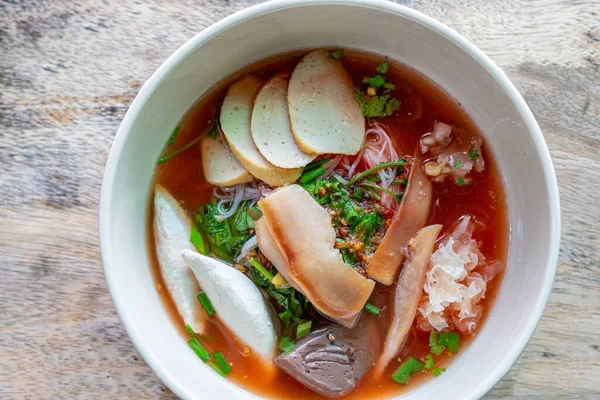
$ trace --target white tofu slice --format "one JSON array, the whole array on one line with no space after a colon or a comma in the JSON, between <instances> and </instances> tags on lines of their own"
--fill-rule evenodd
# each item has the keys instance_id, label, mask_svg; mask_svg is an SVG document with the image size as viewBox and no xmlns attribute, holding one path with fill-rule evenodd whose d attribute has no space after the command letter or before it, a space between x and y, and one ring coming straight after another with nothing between
<instances>
[{"instance_id":1,"label":"white tofu slice","mask_svg":"<svg viewBox=\"0 0 600 400\"><path fill-rule=\"evenodd\" d=\"M251 130L253 139L261 154L271 163L282 168L295 168L304 167L317 156L304 153L295 142L290 126L287 98L288 79L280 75L276 75L269 80L260 90L255 100L251 121Z\"/></svg>"},{"instance_id":2,"label":"white tofu slice","mask_svg":"<svg viewBox=\"0 0 600 400\"><path fill-rule=\"evenodd\" d=\"M350 77L340 61L332 59L325 50L315 50L305 55L295 68L291 76L288 89L288 100L291 128L296 142L303 151L310 154L324 154L331 153L352 155L358 153L365 139L365 121L360 108L353 96L355 90Z\"/></svg>"},{"instance_id":3,"label":"white tofu slice","mask_svg":"<svg viewBox=\"0 0 600 400\"><path fill-rule=\"evenodd\" d=\"M196 248L190 243L191 221L175 199L162 186L156 185L154 199L154 219L153 223L156 251L162 276L167 289L171 295L177 309L185 324L190 325L195 332L202 333L204 329L206 314L202 309L196 297L200 289L192 272L180 256L181 252L185 250L193 252Z\"/></svg>"},{"instance_id":4,"label":"white tofu slice","mask_svg":"<svg viewBox=\"0 0 600 400\"><path fill-rule=\"evenodd\" d=\"M276 187L295 182L301 174L302 168L287 169L279 168L272 164L261 154L252 138L250 127L251 123L251 116L254 100L261 83L257 78L250 76L246 76L230 86L221 108L220 117L221 127L232 152L237 159L252 175L270 185Z\"/></svg>"},{"instance_id":5,"label":"white tofu slice","mask_svg":"<svg viewBox=\"0 0 600 400\"><path fill-rule=\"evenodd\" d=\"M203 169L205 178L210 184L218 186L231 186L236 184L250 182L253 178L244 167L240 164L231 151L218 137L214 139L210 137L204 137L201 142L201 152Z\"/></svg>"},{"instance_id":6,"label":"white tofu slice","mask_svg":"<svg viewBox=\"0 0 600 400\"><path fill-rule=\"evenodd\" d=\"M182 259L188 264L196 277L203 291L207 295L220 319L236 336L239 340L248 346L265 361L271 362L276 350L277 342L277 326L273 312L256 285L240 271L216 259L185 249L181 254Z\"/></svg>"}]
</instances>

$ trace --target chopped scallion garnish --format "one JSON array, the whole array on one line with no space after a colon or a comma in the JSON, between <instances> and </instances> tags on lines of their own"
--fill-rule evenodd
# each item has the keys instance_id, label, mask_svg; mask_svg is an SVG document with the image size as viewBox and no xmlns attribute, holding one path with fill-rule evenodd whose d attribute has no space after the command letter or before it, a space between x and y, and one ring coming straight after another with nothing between
<instances>
[{"instance_id":1,"label":"chopped scallion garnish","mask_svg":"<svg viewBox=\"0 0 600 400\"><path fill-rule=\"evenodd\" d=\"M475 160L476 158L480 157L480 155L478 151L474 148L471 148L469 151L469 157L471 160Z\"/></svg>"},{"instance_id":2,"label":"chopped scallion garnish","mask_svg":"<svg viewBox=\"0 0 600 400\"><path fill-rule=\"evenodd\" d=\"M178 125L174 130L172 134L169 139L168 144L169 146L173 144L177 137L179 133L180 129L180 128Z\"/></svg>"},{"instance_id":3,"label":"chopped scallion garnish","mask_svg":"<svg viewBox=\"0 0 600 400\"><path fill-rule=\"evenodd\" d=\"M364 309L365 307L365 310L374 315L379 315L379 314L381 310L377 307L370 303L366 303Z\"/></svg>"},{"instance_id":4,"label":"chopped scallion garnish","mask_svg":"<svg viewBox=\"0 0 600 400\"><path fill-rule=\"evenodd\" d=\"M331 160L329 158L325 158L320 160L312 162L305 166L303 170L303 173L305 173L315 169L325 164Z\"/></svg>"},{"instance_id":5,"label":"chopped scallion garnish","mask_svg":"<svg viewBox=\"0 0 600 400\"><path fill-rule=\"evenodd\" d=\"M223 372L225 375L231 372L232 370L231 366L230 365L226 360L221 352L216 352L212 355L214 360L218 366Z\"/></svg>"},{"instance_id":6,"label":"chopped scallion garnish","mask_svg":"<svg viewBox=\"0 0 600 400\"><path fill-rule=\"evenodd\" d=\"M302 175L300 179L303 184L307 184L313 181L320 176L324 174L325 174L326 170L324 167L320 166L307 172Z\"/></svg>"},{"instance_id":7,"label":"chopped scallion garnish","mask_svg":"<svg viewBox=\"0 0 600 400\"><path fill-rule=\"evenodd\" d=\"M195 333L189 324L186 324L185 329L188 334L192 335L196 334Z\"/></svg>"},{"instance_id":8,"label":"chopped scallion garnish","mask_svg":"<svg viewBox=\"0 0 600 400\"><path fill-rule=\"evenodd\" d=\"M460 158L456 158L455 163L454 161L453 167L456 169L461 167L461 160Z\"/></svg>"},{"instance_id":9,"label":"chopped scallion garnish","mask_svg":"<svg viewBox=\"0 0 600 400\"><path fill-rule=\"evenodd\" d=\"M251 265L259 271L268 281L272 281L274 277L262 264L255 259L251 258L247 260Z\"/></svg>"},{"instance_id":10,"label":"chopped scallion garnish","mask_svg":"<svg viewBox=\"0 0 600 400\"><path fill-rule=\"evenodd\" d=\"M199 301L208 314L209 316L213 316L216 312L209 299L207 295L204 292L200 292L197 297Z\"/></svg>"},{"instance_id":11,"label":"chopped scallion garnish","mask_svg":"<svg viewBox=\"0 0 600 400\"><path fill-rule=\"evenodd\" d=\"M395 161L381 163L373 167L354 176L345 186L349 186L353 184L371 174L381 169L405 166L407 161L401 158ZM402 174L402 171L397 172Z\"/></svg>"},{"instance_id":12,"label":"chopped scallion garnish","mask_svg":"<svg viewBox=\"0 0 600 400\"><path fill-rule=\"evenodd\" d=\"M284 336L279 343L279 349L285 353L283 354L288 354L295 349L295 345L292 341L288 336Z\"/></svg>"},{"instance_id":13,"label":"chopped scallion garnish","mask_svg":"<svg viewBox=\"0 0 600 400\"><path fill-rule=\"evenodd\" d=\"M203 362L207 362L210 358L211 356L209 352L202 346L196 338L191 338L187 343Z\"/></svg>"},{"instance_id":14,"label":"chopped scallion garnish","mask_svg":"<svg viewBox=\"0 0 600 400\"><path fill-rule=\"evenodd\" d=\"M389 82L386 82L383 86L383 88L390 90L394 90L395 89L395 85Z\"/></svg>"},{"instance_id":15,"label":"chopped scallion garnish","mask_svg":"<svg viewBox=\"0 0 600 400\"><path fill-rule=\"evenodd\" d=\"M360 218L360 216L356 205L351 201L347 201L344 208L345 214L345 220L348 225L354 225Z\"/></svg>"},{"instance_id":16,"label":"chopped scallion garnish","mask_svg":"<svg viewBox=\"0 0 600 400\"><path fill-rule=\"evenodd\" d=\"M296 333L296 338L299 339L305 336L310 333L312 326L312 320L309 320L298 325Z\"/></svg>"},{"instance_id":17,"label":"chopped scallion garnish","mask_svg":"<svg viewBox=\"0 0 600 400\"><path fill-rule=\"evenodd\" d=\"M329 53L330 56L334 59L338 60L342 59L343 55L343 49L338 49L338 50L330 52Z\"/></svg>"},{"instance_id":18,"label":"chopped scallion garnish","mask_svg":"<svg viewBox=\"0 0 600 400\"><path fill-rule=\"evenodd\" d=\"M392 375L392 379L398 383L403 385L407 383L410 377L411 377L424 369L424 365L411 356L403 363L398 368Z\"/></svg>"},{"instance_id":19,"label":"chopped scallion garnish","mask_svg":"<svg viewBox=\"0 0 600 400\"><path fill-rule=\"evenodd\" d=\"M208 365L220 375L223 377L225 377L226 373L215 363L211 361L206 363Z\"/></svg>"},{"instance_id":20,"label":"chopped scallion garnish","mask_svg":"<svg viewBox=\"0 0 600 400\"><path fill-rule=\"evenodd\" d=\"M381 64L376 68L377 73L384 74L388 72L389 68L389 63L387 62L385 62Z\"/></svg>"},{"instance_id":21,"label":"chopped scallion garnish","mask_svg":"<svg viewBox=\"0 0 600 400\"><path fill-rule=\"evenodd\" d=\"M456 178L456 184L459 186L463 186L465 185L465 181L463 177L460 177Z\"/></svg>"},{"instance_id":22,"label":"chopped scallion garnish","mask_svg":"<svg viewBox=\"0 0 600 400\"><path fill-rule=\"evenodd\" d=\"M190 241L197 249L201 254L206 255L207 255L209 251L208 246L203 237L202 233L196 228L195 224L192 224L190 239Z\"/></svg>"}]
</instances>

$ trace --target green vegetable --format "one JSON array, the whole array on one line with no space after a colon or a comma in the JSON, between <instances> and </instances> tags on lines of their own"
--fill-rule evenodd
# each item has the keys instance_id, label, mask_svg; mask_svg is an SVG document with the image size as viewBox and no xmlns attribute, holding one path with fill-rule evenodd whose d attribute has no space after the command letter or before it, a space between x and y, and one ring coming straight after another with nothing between
<instances>
[{"instance_id":1,"label":"green vegetable","mask_svg":"<svg viewBox=\"0 0 600 400\"><path fill-rule=\"evenodd\" d=\"M192 147L198 143L204 136L208 134L215 129L215 125L213 122L203 133L185 145L169 154L161 156L158 160L159 164L164 162L178 155Z\"/></svg>"},{"instance_id":2,"label":"green vegetable","mask_svg":"<svg viewBox=\"0 0 600 400\"><path fill-rule=\"evenodd\" d=\"M398 383L403 385L407 383L410 377L423 370L424 369L424 365L411 356L399 366L397 370L392 374L392 379Z\"/></svg>"},{"instance_id":3,"label":"green vegetable","mask_svg":"<svg viewBox=\"0 0 600 400\"><path fill-rule=\"evenodd\" d=\"M259 271L264 277L270 281L272 281L274 277L274 275L269 272L262 264L255 259L251 258L247 260L251 265Z\"/></svg>"},{"instance_id":4,"label":"green vegetable","mask_svg":"<svg viewBox=\"0 0 600 400\"><path fill-rule=\"evenodd\" d=\"M254 207L248 209L248 214L253 221L258 221L262 216L263 215L262 212L258 206L254 206Z\"/></svg>"},{"instance_id":5,"label":"green vegetable","mask_svg":"<svg viewBox=\"0 0 600 400\"><path fill-rule=\"evenodd\" d=\"M426 369L430 369L435 366L435 362L432 355L431 354L427 354L425 358L425 364L424 364Z\"/></svg>"},{"instance_id":6,"label":"green vegetable","mask_svg":"<svg viewBox=\"0 0 600 400\"><path fill-rule=\"evenodd\" d=\"M371 212L373 213L364 214L357 223L352 230L353 232L360 241L365 242L367 238L369 238L378 230L383 226L383 219L380 214L376 212Z\"/></svg>"},{"instance_id":7,"label":"green vegetable","mask_svg":"<svg viewBox=\"0 0 600 400\"><path fill-rule=\"evenodd\" d=\"M401 158L399 160L381 163L371 168L356 175L350 180L346 186L350 186L360 180L364 178L381 169L396 167L405 166L407 161ZM400 175L403 171L403 169L399 168L398 172Z\"/></svg>"},{"instance_id":8,"label":"green vegetable","mask_svg":"<svg viewBox=\"0 0 600 400\"><path fill-rule=\"evenodd\" d=\"M195 333L189 324L186 324L185 329L188 334L192 335L196 334Z\"/></svg>"},{"instance_id":9,"label":"green vegetable","mask_svg":"<svg viewBox=\"0 0 600 400\"><path fill-rule=\"evenodd\" d=\"M457 353L459 349L459 345L460 337L459 333L450 331L442 332L439 336L439 343L444 346L452 353Z\"/></svg>"},{"instance_id":10,"label":"green vegetable","mask_svg":"<svg viewBox=\"0 0 600 400\"><path fill-rule=\"evenodd\" d=\"M196 224L192 224L190 239L190 241L197 249L201 254L206 255L208 254L209 250L207 245L202 235L198 230L195 225Z\"/></svg>"},{"instance_id":11,"label":"green vegetable","mask_svg":"<svg viewBox=\"0 0 600 400\"><path fill-rule=\"evenodd\" d=\"M475 160L476 158L480 157L480 155L478 151L474 148L471 148L469 151L469 156L471 160Z\"/></svg>"},{"instance_id":12,"label":"green vegetable","mask_svg":"<svg viewBox=\"0 0 600 400\"><path fill-rule=\"evenodd\" d=\"M464 178L463 177L460 177L456 178L456 184L460 186L464 186L465 184Z\"/></svg>"},{"instance_id":13,"label":"green vegetable","mask_svg":"<svg viewBox=\"0 0 600 400\"><path fill-rule=\"evenodd\" d=\"M376 68L377 73L384 74L388 72L389 68L389 63L387 62L385 62L381 64Z\"/></svg>"},{"instance_id":14,"label":"green vegetable","mask_svg":"<svg viewBox=\"0 0 600 400\"><path fill-rule=\"evenodd\" d=\"M431 352L437 356L440 356L444 351L445 350L445 346L439 343L439 334L434 330L430 331L429 345Z\"/></svg>"},{"instance_id":15,"label":"green vegetable","mask_svg":"<svg viewBox=\"0 0 600 400\"><path fill-rule=\"evenodd\" d=\"M383 192L395 197L397 202L399 203L401 202L403 197L403 193L396 193L390 190L370 182L364 182L359 184L359 185L369 187L376 190Z\"/></svg>"},{"instance_id":16,"label":"green vegetable","mask_svg":"<svg viewBox=\"0 0 600 400\"><path fill-rule=\"evenodd\" d=\"M446 371L446 368L434 368L432 371L432 375L435 377L437 377L441 375L442 373Z\"/></svg>"},{"instance_id":17,"label":"green vegetable","mask_svg":"<svg viewBox=\"0 0 600 400\"><path fill-rule=\"evenodd\" d=\"M461 160L460 158L456 158L456 159L453 165L454 168L460 168L461 166Z\"/></svg>"},{"instance_id":18,"label":"green vegetable","mask_svg":"<svg viewBox=\"0 0 600 400\"><path fill-rule=\"evenodd\" d=\"M208 365L220 375L224 378L226 374L218 365L211 361L207 362L207 366Z\"/></svg>"},{"instance_id":19,"label":"green vegetable","mask_svg":"<svg viewBox=\"0 0 600 400\"><path fill-rule=\"evenodd\" d=\"M177 137L179 133L181 127L177 126L172 133L168 141L168 144L169 146L173 144Z\"/></svg>"},{"instance_id":20,"label":"green vegetable","mask_svg":"<svg viewBox=\"0 0 600 400\"><path fill-rule=\"evenodd\" d=\"M216 312L210 301L207 296L204 292L200 292L197 297L199 301L209 316L213 316Z\"/></svg>"},{"instance_id":21,"label":"green vegetable","mask_svg":"<svg viewBox=\"0 0 600 400\"><path fill-rule=\"evenodd\" d=\"M341 252L344 263L348 264L352 266L356 265L357 261L357 260L353 253L351 253L345 250L344 250L342 251Z\"/></svg>"},{"instance_id":22,"label":"green vegetable","mask_svg":"<svg viewBox=\"0 0 600 400\"><path fill-rule=\"evenodd\" d=\"M296 338L299 339L305 336L310 333L312 326L312 320L309 320L298 325L296 333Z\"/></svg>"},{"instance_id":23,"label":"green vegetable","mask_svg":"<svg viewBox=\"0 0 600 400\"><path fill-rule=\"evenodd\" d=\"M313 181L320 176L326 173L326 169L321 166L309 171L308 172L303 174L300 179L302 183L303 184L307 184Z\"/></svg>"},{"instance_id":24,"label":"green vegetable","mask_svg":"<svg viewBox=\"0 0 600 400\"><path fill-rule=\"evenodd\" d=\"M212 355L217 365L225 375L231 372L233 370L232 369L230 365L226 360L221 352L216 352Z\"/></svg>"},{"instance_id":25,"label":"green vegetable","mask_svg":"<svg viewBox=\"0 0 600 400\"><path fill-rule=\"evenodd\" d=\"M284 354L288 354L291 352L295 349L295 345L292 341L289 336L284 336L279 343L279 348Z\"/></svg>"},{"instance_id":26,"label":"green vegetable","mask_svg":"<svg viewBox=\"0 0 600 400\"><path fill-rule=\"evenodd\" d=\"M211 356L209 352L202 346L196 338L191 338L187 343L203 362L207 362L210 358Z\"/></svg>"},{"instance_id":27,"label":"green vegetable","mask_svg":"<svg viewBox=\"0 0 600 400\"><path fill-rule=\"evenodd\" d=\"M395 111L399 110L401 103L397 98L390 98L391 94L369 96L357 89L357 91L354 95L355 100L357 101L365 117L380 117L391 116Z\"/></svg>"},{"instance_id":28,"label":"green vegetable","mask_svg":"<svg viewBox=\"0 0 600 400\"><path fill-rule=\"evenodd\" d=\"M331 160L329 158L325 158L320 160L312 162L305 166L303 170L303 173L305 173L315 169L325 164Z\"/></svg>"},{"instance_id":29,"label":"green vegetable","mask_svg":"<svg viewBox=\"0 0 600 400\"><path fill-rule=\"evenodd\" d=\"M373 77L366 77L363 79L363 83L366 83L375 88L379 88L383 86L387 81L386 77L382 75L377 75Z\"/></svg>"},{"instance_id":30,"label":"green vegetable","mask_svg":"<svg viewBox=\"0 0 600 400\"><path fill-rule=\"evenodd\" d=\"M343 55L343 49L338 49L338 50L330 52L329 53L330 56L334 59L338 60L342 59Z\"/></svg>"},{"instance_id":31,"label":"green vegetable","mask_svg":"<svg viewBox=\"0 0 600 400\"><path fill-rule=\"evenodd\" d=\"M354 225L360 219L360 215L359 214L358 209L355 203L351 201L347 201L344 208L345 212L345 221L346 221L348 225Z\"/></svg>"},{"instance_id":32,"label":"green vegetable","mask_svg":"<svg viewBox=\"0 0 600 400\"><path fill-rule=\"evenodd\" d=\"M381 310L377 307L370 303L366 303L365 307L365 310L374 315L379 315L379 314Z\"/></svg>"},{"instance_id":33,"label":"green vegetable","mask_svg":"<svg viewBox=\"0 0 600 400\"><path fill-rule=\"evenodd\" d=\"M383 88L391 90L394 90L395 89L395 85L389 82L386 82L383 86Z\"/></svg>"},{"instance_id":34,"label":"green vegetable","mask_svg":"<svg viewBox=\"0 0 600 400\"><path fill-rule=\"evenodd\" d=\"M357 187L355 186L353 190L353 192L352 196L355 200L360 201L362 201L364 197L364 193Z\"/></svg>"}]
</instances>

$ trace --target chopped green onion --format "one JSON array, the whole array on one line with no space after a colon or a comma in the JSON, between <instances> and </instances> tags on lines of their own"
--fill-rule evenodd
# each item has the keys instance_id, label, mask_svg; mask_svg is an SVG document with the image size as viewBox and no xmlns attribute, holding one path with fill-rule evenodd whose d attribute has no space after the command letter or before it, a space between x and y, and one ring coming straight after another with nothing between
<instances>
[{"instance_id":1,"label":"chopped green onion","mask_svg":"<svg viewBox=\"0 0 600 400\"><path fill-rule=\"evenodd\" d=\"M387 81L386 77L382 75L377 75L373 77L366 77L363 79L363 83L366 83L375 88L379 88L383 86Z\"/></svg>"},{"instance_id":2,"label":"chopped green onion","mask_svg":"<svg viewBox=\"0 0 600 400\"><path fill-rule=\"evenodd\" d=\"M377 190L379 190L390 195L395 197L398 203L400 203L401 202L403 197L403 193L396 193L388 189L386 189L380 186L370 182L363 182L358 185L368 187Z\"/></svg>"},{"instance_id":3,"label":"chopped green onion","mask_svg":"<svg viewBox=\"0 0 600 400\"><path fill-rule=\"evenodd\" d=\"M211 361L206 363L208 365L221 376L225 378L226 374L218 365Z\"/></svg>"},{"instance_id":4,"label":"chopped green onion","mask_svg":"<svg viewBox=\"0 0 600 400\"><path fill-rule=\"evenodd\" d=\"M196 338L191 338L187 343L203 362L207 362L210 358L211 356L209 352L202 346Z\"/></svg>"},{"instance_id":5,"label":"chopped green onion","mask_svg":"<svg viewBox=\"0 0 600 400\"><path fill-rule=\"evenodd\" d=\"M323 205L329 202L330 200L330 195L328 192L326 195L321 198L320 198L317 200L320 205Z\"/></svg>"},{"instance_id":6,"label":"chopped green onion","mask_svg":"<svg viewBox=\"0 0 600 400\"><path fill-rule=\"evenodd\" d=\"M310 163L304 167L303 172L304 173L308 172L317 168L325 164L331 160L329 158L325 158L314 162L312 162Z\"/></svg>"},{"instance_id":7,"label":"chopped green onion","mask_svg":"<svg viewBox=\"0 0 600 400\"><path fill-rule=\"evenodd\" d=\"M198 143L204 136L208 134L215 129L214 122L200 135L185 145L169 154L162 156L157 160L159 164L164 162L176 156L189 149Z\"/></svg>"},{"instance_id":8,"label":"chopped green onion","mask_svg":"<svg viewBox=\"0 0 600 400\"><path fill-rule=\"evenodd\" d=\"M471 148L469 151L469 156L471 160L475 160L476 158L480 157L480 155L478 151L474 148Z\"/></svg>"},{"instance_id":9,"label":"chopped green onion","mask_svg":"<svg viewBox=\"0 0 600 400\"><path fill-rule=\"evenodd\" d=\"M199 301L208 314L209 316L213 316L216 312L205 292L200 292L197 297Z\"/></svg>"},{"instance_id":10,"label":"chopped green onion","mask_svg":"<svg viewBox=\"0 0 600 400\"><path fill-rule=\"evenodd\" d=\"M434 368L432 371L432 375L435 377L437 377L441 375L442 373L446 371L446 368Z\"/></svg>"},{"instance_id":11,"label":"chopped green onion","mask_svg":"<svg viewBox=\"0 0 600 400\"><path fill-rule=\"evenodd\" d=\"M338 50L330 52L329 53L330 56L334 59L339 60L342 58L343 54L343 49L338 49Z\"/></svg>"},{"instance_id":12,"label":"chopped green onion","mask_svg":"<svg viewBox=\"0 0 600 400\"><path fill-rule=\"evenodd\" d=\"M291 352L295 349L295 345L288 336L284 336L279 343L279 349L285 353L283 354L288 354Z\"/></svg>"},{"instance_id":13,"label":"chopped green onion","mask_svg":"<svg viewBox=\"0 0 600 400\"><path fill-rule=\"evenodd\" d=\"M425 364L424 364L426 369L430 369L435 366L435 362L432 355L431 354L427 354L425 358Z\"/></svg>"},{"instance_id":14,"label":"chopped green onion","mask_svg":"<svg viewBox=\"0 0 600 400\"><path fill-rule=\"evenodd\" d=\"M461 160L460 158L456 158L456 159L453 165L454 168L460 168L461 166Z\"/></svg>"},{"instance_id":15,"label":"chopped green onion","mask_svg":"<svg viewBox=\"0 0 600 400\"><path fill-rule=\"evenodd\" d=\"M407 383L410 377L411 377L424 369L424 365L411 356L403 363L398 368L392 375L392 379L398 383L403 385Z\"/></svg>"},{"instance_id":16,"label":"chopped green onion","mask_svg":"<svg viewBox=\"0 0 600 400\"><path fill-rule=\"evenodd\" d=\"M225 375L231 372L232 370L231 366L230 365L226 360L221 352L216 352L212 355L218 367L222 370Z\"/></svg>"},{"instance_id":17,"label":"chopped green onion","mask_svg":"<svg viewBox=\"0 0 600 400\"><path fill-rule=\"evenodd\" d=\"M370 195L378 201L382 200L381 199L381 197L374 189L370 188L368 190Z\"/></svg>"},{"instance_id":18,"label":"chopped green onion","mask_svg":"<svg viewBox=\"0 0 600 400\"><path fill-rule=\"evenodd\" d=\"M386 82L383 86L383 88L391 90L394 90L395 89L395 85L389 82Z\"/></svg>"},{"instance_id":19,"label":"chopped green onion","mask_svg":"<svg viewBox=\"0 0 600 400\"><path fill-rule=\"evenodd\" d=\"M389 63L387 62L385 62L381 64L376 68L377 73L384 74L388 72L389 68Z\"/></svg>"},{"instance_id":20,"label":"chopped green onion","mask_svg":"<svg viewBox=\"0 0 600 400\"><path fill-rule=\"evenodd\" d=\"M459 348L460 335L456 332L449 331L447 332L442 332L439 336L439 343L444 346L452 353L458 352Z\"/></svg>"},{"instance_id":21,"label":"chopped green onion","mask_svg":"<svg viewBox=\"0 0 600 400\"><path fill-rule=\"evenodd\" d=\"M320 166L315 169L313 169L303 174L300 179L303 184L307 184L311 182L320 176L324 174L325 174L326 170L324 167Z\"/></svg>"},{"instance_id":22,"label":"chopped green onion","mask_svg":"<svg viewBox=\"0 0 600 400\"><path fill-rule=\"evenodd\" d=\"M296 338L299 339L305 336L310 333L312 326L312 320L310 320L305 322L298 325L296 333Z\"/></svg>"},{"instance_id":23,"label":"chopped green onion","mask_svg":"<svg viewBox=\"0 0 600 400\"><path fill-rule=\"evenodd\" d=\"M345 221L346 221L348 225L354 225L360 218L357 207L356 206L352 201L347 201L345 204Z\"/></svg>"},{"instance_id":24,"label":"chopped green onion","mask_svg":"<svg viewBox=\"0 0 600 400\"><path fill-rule=\"evenodd\" d=\"M366 303L364 309L365 307L365 310L374 315L379 315L379 314L381 310L377 307L370 303Z\"/></svg>"},{"instance_id":25,"label":"chopped green onion","mask_svg":"<svg viewBox=\"0 0 600 400\"><path fill-rule=\"evenodd\" d=\"M270 281L272 281L274 277L262 264L255 259L251 258L247 260L251 265L259 271L264 277Z\"/></svg>"},{"instance_id":26,"label":"chopped green onion","mask_svg":"<svg viewBox=\"0 0 600 400\"><path fill-rule=\"evenodd\" d=\"M196 334L195 333L189 324L186 324L185 329L188 334L192 335Z\"/></svg>"},{"instance_id":27,"label":"chopped green onion","mask_svg":"<svg viewBox=\"0 0 600 400\"><path fill-rule=\"evenodd\" d=\"M464 186L465 184L464 178L462 177L458 177L456 180L456 184L460 186Z\"/></svg>"},{"instance_id":28,"label":"chopped green onion","mask_svg":"<svg viewBox=\"0 0 600 400\"><path fill-rule=\"evenodd\" d=\"M180 129L180 128L178 125L174 130L168 141L168 144L169 146L173 144L177 137L179 133Z\"/></svg>"},{"instance_id":29,"label":"chopped green onion","mask_svg":"<svg viewBox=\"0 0 600 400\"><path fill-rule=\"evenodd\" d=\"M354 176L345 186L349 186L353 184L367 176L381 169L396 167L406 165L406 160L401 158L397 160L389 162L380 163L380 164L360 173Z\"/></svg>"},{"instance_id":30,"label":"chopped green onion","mask_svg":"<svg viewBox=\"0 0 600 400\"><path fill-rule=\"evenodd\" d=\"M196 224L192 224L190 239L190 241L198 250L201 254L206 255L208 254L209 250L207 244L205 241L201 232L199 232L195 225Z\"/></svg>"},{"instance_id":31,"label":"chopped green onion","mask_svg":"<svg viewBox=\"0 0 600 400\"><path fill-rule=\"evenodd\" d=\"M341 251L344 263L354 266L357 262L356 257L351 253L345 250L343 250Z\"/></svg>"},{"instance_id":32,"label":"chopped green onion","mask_svg":"<svg viewBox=\"0 0 600 400\"><path fill-rule=\"evenodd\" d=\"M352 196L355 200L360 201L362 201L364 197L364 193L357 187L355 185Z\"/></svg>"}]
</instances>

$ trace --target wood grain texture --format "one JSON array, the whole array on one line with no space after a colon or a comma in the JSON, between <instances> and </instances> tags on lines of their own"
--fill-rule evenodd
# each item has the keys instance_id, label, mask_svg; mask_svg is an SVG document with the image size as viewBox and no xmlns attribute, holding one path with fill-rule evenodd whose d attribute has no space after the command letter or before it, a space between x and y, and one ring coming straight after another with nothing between
<instances>
[{"instance_id":1,"label":"wood grain texture","mask_svg":"<svg viewBox=\"0 0 600 400\"><path fill-rule=\"evenodd\" d=\"M112 2L101 0L23 0L2 0L0 8L0 398L174 398L142 360L121 326L106 288L99 256L97 233L97 210L103 169L117 126L142 83L181 44L211 23L256 1L210 0ZM600 398L600 213L600 0L495 0L435 0L402 2L439 19L471 39L507 72L536 115L547 140L558 173L563 217L563 231L558 271L549 303L538 330L516 365L488 395L488 399L515 398L560 399Z\"/></svg>"}]
</instances>

